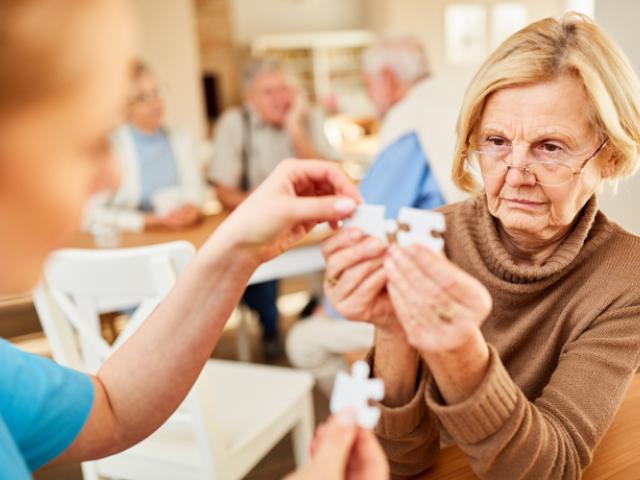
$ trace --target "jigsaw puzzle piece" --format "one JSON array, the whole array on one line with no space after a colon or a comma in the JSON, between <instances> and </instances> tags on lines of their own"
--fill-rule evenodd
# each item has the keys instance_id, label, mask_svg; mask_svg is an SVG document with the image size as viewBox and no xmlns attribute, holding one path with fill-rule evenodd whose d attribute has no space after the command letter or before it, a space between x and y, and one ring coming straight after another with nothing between
<instances>
[{"instance_id":1,"label":"jigsaw puzzle piece","mask_svg":"<svg viewBox=\"0 0 640 480\"><path fill-rule=\"evenodd\" d=\"M385 220L385 213L386 207L382 205L371 205L363 204L358 207L351 218L343 221L343 228L357 228L366 234L378 238L386 244L388 244L387 231L387 223Z\"/></svg>"},{"instance_id":2,"label":"jigsaw puzzle piece","mask_svg":"<svg viewBox=\"0 0 640 480\"><path fill-rule=\"evenodd\" d=\"M400 209L398 217L399 229L396 235L398 245L405 247L414 244L419 244L424 245L436 252L441 252L444 248L444 240L442 236L446 228L444 215L440 213L428 210L405 207Z\"/></svg>"},{"instance_id":3,"label":"jigsaw puzzle piece","mask_svg":"<svg viewBox=\"0 0 640 480\"><path fill-rule=\"evenodd\" d=\"M360 427L370 429L372 430L377 424L380 418L381 414L380 410L375 407L367 407L367 408L359 410L356 415L356 422Z\"/></svg>"},{"instance_id":4,"label":"jigsaw puzzle piece","mask_svg":"<svg viewBox=\"0 0 640 480\"><path fill-rule=\"evenodd\" d=\"M379 409L368 404L370 399L377 400L382 400L384 396L384 382L380 379L373 379L369 378L369 367L366 362L358 361L352 367L352 376L344 372L339 372L336 379L330 402L330 410L334 414L346 408L352 408L355 412L357 424L362 427L372 429L378 422L380 415Z\"/></svg>"}]
</instances>

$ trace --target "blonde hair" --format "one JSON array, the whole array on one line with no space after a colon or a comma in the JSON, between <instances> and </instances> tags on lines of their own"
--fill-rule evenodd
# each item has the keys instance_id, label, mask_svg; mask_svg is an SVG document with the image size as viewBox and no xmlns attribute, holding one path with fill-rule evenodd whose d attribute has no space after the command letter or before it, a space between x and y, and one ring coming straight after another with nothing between
<instances>
[{"instance_id":1,"label":"blonde hair","mask_svg":"<svg viewBox=\"0 0 640 480\"><path fill-rule=\"evenodd\" d=\"M533 23L514 34L501 44L483 64L467 88L457 124L458 139L454 158L452 175L454 183L463 190L469 192L479 192L479 187L466 162L466 152L470 138L479 122L487 99L494 92L509 87L548 81L565 74L573 74L581 81L591 105L594 126L602 136L607 138L616 162L610 179L622 178L632 175L637 170L640 145L640 83L626 56L618 46L612 41L586 15L570 12L560 19L548 18Z\"/></svg>"}]
</instances>

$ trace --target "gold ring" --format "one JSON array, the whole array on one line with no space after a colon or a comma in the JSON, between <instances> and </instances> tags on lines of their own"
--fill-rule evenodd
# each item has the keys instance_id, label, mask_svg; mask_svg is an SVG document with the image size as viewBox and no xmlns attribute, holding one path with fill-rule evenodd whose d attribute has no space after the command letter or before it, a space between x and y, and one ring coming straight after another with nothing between
<instances>
[{"instance_id":1,"label":"gold ring","mask_svg":"<svg viewBox=\"0 0 640 480\"><path fill-rule=\"evenodd\" d=\"M455 316L456 315L454 306L447 309L438 309L436 313L436 314L440 320L446 323L451 323Z\"/></svg>"},{"instance_id":2,"label":"gold ring","mask_svg":"<svg viewBox=\"0 0 640 480\"><path fill-rule=\"evenodd\" d=\"M331 277L327 278L327 283L328 283L330 287L334 287L337 285L338 281L339 280L335 277Z\"/></svg>"}]
</instances>

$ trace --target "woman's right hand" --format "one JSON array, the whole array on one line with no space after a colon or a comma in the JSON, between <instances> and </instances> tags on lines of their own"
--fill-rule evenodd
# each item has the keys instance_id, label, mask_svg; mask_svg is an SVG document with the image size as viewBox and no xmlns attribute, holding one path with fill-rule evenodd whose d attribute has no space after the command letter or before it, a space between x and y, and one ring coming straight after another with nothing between
<instances>
[{"instance_id":1,"label":"woman's right hand","mask_svg":"<svg viewBox=\"0 0 640 480\"><path fill-rule=\"evenodd\" d=\"M347 319L371 323L379 329L402 333L401 328L396 319L386 288L387 279L384 264L386 245L375 237L365 236L359 229L349 228L339 232L325 241L322 248L326 263L324 290L331 305Z\"/></svg>"}]
</instances>

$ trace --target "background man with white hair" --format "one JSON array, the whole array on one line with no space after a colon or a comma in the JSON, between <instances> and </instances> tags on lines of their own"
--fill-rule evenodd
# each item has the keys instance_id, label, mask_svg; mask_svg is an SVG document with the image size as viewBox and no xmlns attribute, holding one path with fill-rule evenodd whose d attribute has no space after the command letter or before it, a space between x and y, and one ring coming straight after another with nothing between
<instances>
[{"instance_id":1,"label":"background man with white hair","mask_svg":"<svg viewBox=\"0 0 640 480\"><path fill-rule=\"evenodd\" d=\"M219 200L227 209L234 209L284 158L328 158L332 156L332 150L323 133L323 118L318 110L308 108L302 92L294 83L281 62L270 58L257 58L251 60L245 67L243 74L244 102L242 106L228 109L217 122L214 141L215 149L208 173L209 180L214 184Z\"/></svg>"},{"instance_id":2,"label":"background man with white hair","mask_svg":"<svg viewBox=\"0 0 640 480\"><path fill-rule=\"evenodd\" d=\"M464 93L465 81L459 77L448 78L431 76L424 48L415 38L403 36L384 38L366 51L363 58L363 67L367 91L379 115L383 119L380 131L380 152L361 183L361 193L368 203L386 204L388 217L395 217L400 207L433 208L463 198L451 180L451 165L455 144L455 128L456 116Z\"/></svg>"},{"instance_id":3,"label":"background man with white hair","mask_svg":"<svg viewBox=\"0 0 640 480\"><path fill-rule=\"evenodd\" d=\"M249 62L244 71L243 81L245 99L244 106L227 110L218 121L214 142L214 155L208 171L209 180L214 185L218 198L227 209L235 208L262 182L281 161L287 158L329 158L332 150L324 136L322 115L316 110L309 109L300 90L296 87L280 62L267 58L258 58ZM277 281L248 286L242 301L258 314L263 328L263 345L265 355L270 358L277 357L283 350L278 328L277 291Z\"/></svg>"},{"instance_id":4,"label":"background man with white hair","mask_svg":"<svg viewBox=\"0 0 640 480\"><path fill-rule=\"evenodd\" d=\"M363 68L367 91L382 120L379 153L360 184L360 191L366 203L385 205L388 218L395 218L401 206L432 209L462 197L450 179L455 140L455 124L458 108L464 92L462 79L439 81L431 77L424 49L418 41L410 37L388 37L371 46L363 56ZM286 344L289 360L296 367L310 370L315 375L321 390L329 393L336 373L345 366L342 354L366 350L373 344L373 329L371 324L345 321L325 300L324 306L312 316L295 325L289 333Z\"/></svg>"}]
</instances>

